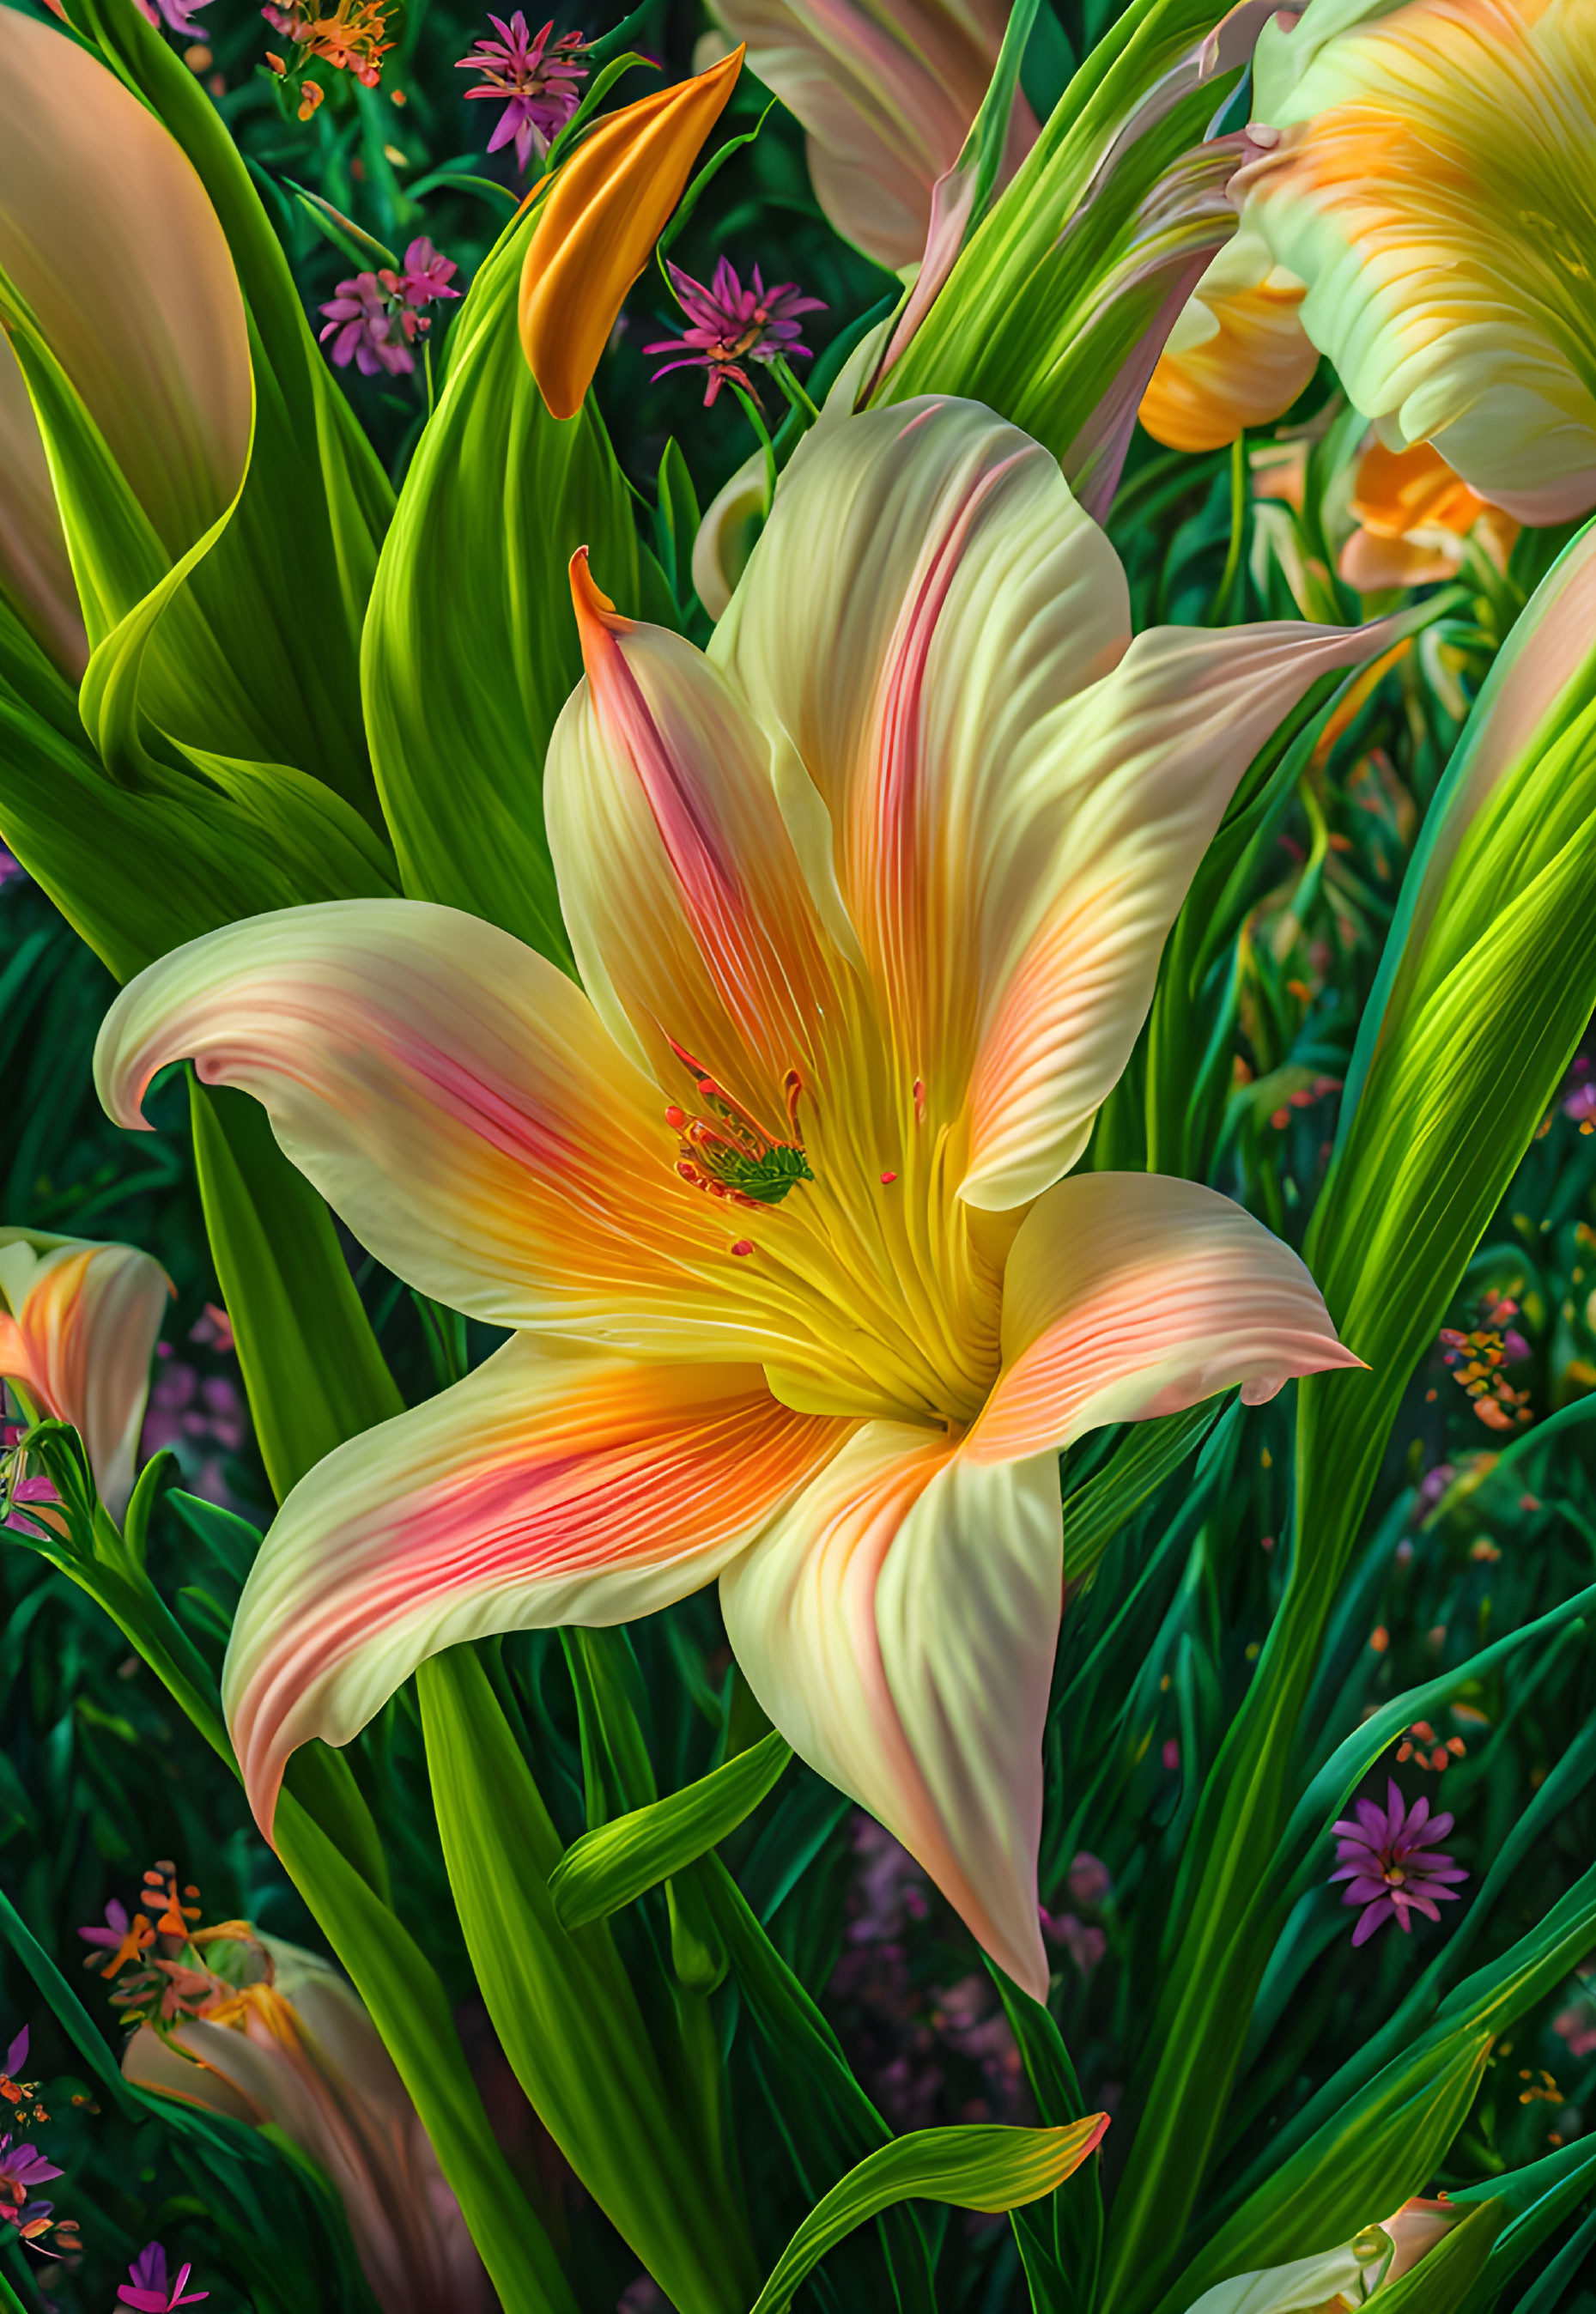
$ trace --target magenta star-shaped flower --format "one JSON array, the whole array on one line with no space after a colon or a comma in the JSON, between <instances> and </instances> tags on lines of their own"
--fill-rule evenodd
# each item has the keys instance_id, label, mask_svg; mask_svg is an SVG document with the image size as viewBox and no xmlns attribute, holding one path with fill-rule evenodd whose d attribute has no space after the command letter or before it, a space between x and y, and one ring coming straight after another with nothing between
<instances>
[{"instance_id":1,"label":"magenta star-shaped flower","mask_svg":"<svg viewBox=\"0 0 1596 2314\"><path fill-rule=\"evenodd\" d=\"M794 283L780 283L766 290L757 264L746 290L727 259L719 259L710 287L695 281L673 262L667 263L671 280L690 325L681 335L645 346L644 354L670 353L677 356L653 374L656 378L686 367L702 367L709 372L704 403L711 407L723 384L733 382L751 394L755 391L743 364L752 361L768 365L785 356L812 358L800 341L799 314L825 309L824 301L803 296Z\"/></svg>"},{"instance_id":2,"label":"magenta star-shaped flower","mask_svg":"<svg viewBox=\"0 0 1596 2314\"><path fill-rule=\"evenodd\" d=\"M1455 1885L1469 1877L1448 1854L1430 1851L1451 1829L1454 1819L1449 1812L1430 1819L1428 1797L1421 1797L1409 1811L1394 1780L1388 1779L1388 1806L1383 1809L1366 1797L1356 1801L1356 1821L1342 1820L1336 1823L1337 1870L1329 1877L1350 1882L1342 1902L1365 1907L1352 1939L1354 1947L1364 1943L1387 1919L1394 1916L1404 1933L1410 1932L1410 1912L1415 1911L1433 1921L1439 1920L1438 1903L1456 1900Z\"/></svg>"},{"instance_id":3,"label":"magenta star-shaped flower","mask_svg":"<svg viewBox=\"0 0 1596 2314\"><path fill-rule=\"evenodd\" d=\"M472 70L482 75L482 84L467 92L468 98L503 102L506 106L487 146L490 154L514 139L518 172L525 176L534 150L541 160L553 137L567 125L580 103L579 82L587 76L586 67L576 63L585 39L579 31L568 31L550 47L552 19L534 37L529 34L524 14L518 9L508 22L489 14L498 39L479 38L470 54L458 60L456 68Z\"/></svg>"}]
</instances>

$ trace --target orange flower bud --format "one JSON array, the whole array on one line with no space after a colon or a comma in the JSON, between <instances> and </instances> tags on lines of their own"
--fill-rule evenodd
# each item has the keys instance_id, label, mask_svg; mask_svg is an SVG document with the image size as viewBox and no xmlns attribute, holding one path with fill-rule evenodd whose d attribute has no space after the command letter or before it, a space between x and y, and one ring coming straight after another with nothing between
<instances>
[{"instance_id":1,"label":"orange flower bud","mask_svg":"<svg viewBox=\"0 0 1596 2314\"><path fill-rule=\"evenodd\" d=\"M648 261L655 243L684 190L697 154L725 106L742 66L741 47L709 70L604 118L558 172L545 199L525 258L520 287L519 326L523 349L551 415L563 420L578 411L626 294Z\"/></svg>"}]
</instances>

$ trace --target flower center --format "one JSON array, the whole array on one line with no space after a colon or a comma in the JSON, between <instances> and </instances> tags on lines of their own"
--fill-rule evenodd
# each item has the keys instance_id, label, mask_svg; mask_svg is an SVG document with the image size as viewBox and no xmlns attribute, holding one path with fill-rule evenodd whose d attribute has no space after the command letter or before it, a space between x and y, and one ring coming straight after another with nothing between
<instances>
[{"instance_id":1,"label":"flower center","mask_svg":"<svg viewBox=\"0 0 1596 2314\"><path fill-rule=\"evenodd\" d=\"M675 1169L682 1179L709 1195L753 1209L779 1206L797 1184L815 1179L797 1134L797 1107L802 1083L796 1071L789 1071L786 1082L789 1128L793 1137L784 1141L772 1132L672 1038L672 1048L692 1076L701 1111L689 1111L675 1102L666 1108L666 1120L681 1136L681 1153Z\"/></svg>"}]
</instances>

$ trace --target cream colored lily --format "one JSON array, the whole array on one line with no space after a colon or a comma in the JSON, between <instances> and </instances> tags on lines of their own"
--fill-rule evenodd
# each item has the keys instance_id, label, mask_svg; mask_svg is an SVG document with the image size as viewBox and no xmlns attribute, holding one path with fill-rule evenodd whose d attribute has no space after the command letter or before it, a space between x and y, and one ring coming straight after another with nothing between
<instances>
[{"instance_id":1,"label":"cream colored lily","mask_svg":"<svg viewBox=\"0 0 1596 2314\"><path fill-rule=\"evenodd\" d=\"M1258 233L1239 230L1211 264L1175 323L1139 408L1141 424L1160 444L1191 453L1228 446L1248 426L1265 424L1284 414L1311 381L1319 356L1298 320L1305 285L1278 264Z\"/></svg>"},{"instance_id":2,"label":"cream colored lily","mask_svg":"<svg viewBox=\"0 0 1596 2314\"><path fill-rule=\"evenodd\" d=\"M341 2200L362 2269L383 2314L485 2314L498 2303L421 2121L363 2003L336 1969L307 1952L235 1921L195 1939L204 1966L215 1966L225 1952L228 1978L181 1969L175 1980L201 2010L166 2026L139 2025L122 2057L124 2074L137 2085L256 2126L273 2124L317 2163Z\"/></svg>"},{"instance_id":3,"label":"cream colored lily","mask_svg":"<svg viewBox=\"0 0 1596 2314\"><path fill-rule=\"evenodd\" d=\"M926 246L936 185L956 164L992 75L1010 10L1005 0L712 0L712 13L747 49L749 68L780 98L806 130L811 181L821 208L839 234L892 270L917 262ZM1036 138L1038 123L1023 96L1016 96L1002 175L1010 176Z\"/></svg>"},{"instance_id":4,"label":"cream colored lily","mask_svg":"<svg viewBox=\"0 0 1596 2314\"><path fill-rule=\"evenodd\" d=\"M1475 491L1524 522L1553 523L1596 506L1596 314L1589 290L1596 239L1596 20L1583 0L1412 0L1380 13L1340 0L1312 0L1293 31L1268 26L1257 47L1254 142L1260 150L1232 189L1278 261L1308 283L1301 324L1335 365L1354 403L1375 420L1391 449L1428 441Z\"/></svg>"},{"instance_id":5,"label":"cream colored lily","mask_svg":"<svg viewBox=\"0 0 1596 2314\"><path fill-rule=\"evenodd\" d=\"M464 1383L331 1454L287 1498L245 1585L224 1680L227 1716L256 1814L269 1825L285 1760L313 1735L346 1743L427 1656L472 1634L641 1616L719 1577L730 1639L760 1701L799 1752L909 1846L1005 1969L1036 1992L1048 1983L1036 1908L1042 1734L1062 1599L1059 1449L1098 1425L1164 1413L1237 1384L1256 1401L1295 1374L1351 1363L1300 1259L1227 1198L1184 1180L1069 1171L1146 1013L1164 937L1242 767L1315 676L1377 649L1382 632L1280 625L1131 634L1126 584L1114 552L1040 446L976 404L923 400L822 425L798 450L710 652L615 614L578 558L573 575L586 670L552 738L544 795L563 910L585 990L489 923L420 904L352 902L262 917L192 942L125 990L103 1026L96 1068L107 1107L131 1126L153 1073L177 1055L263 1101L281 1144L377 1257L429 1294L517 1332Z\"/></svg>"},{"instance_id":6,"label":"cream colored lily","mask_svg":"<svg viewBox=\"0 0 1596 2314\"><path fill-rule=\"evenodd\" d=\"M133 1488L137 1449L147 1396L150 1364L172 1286L154 1259L132 1247L0 1227L0 1382L13 1382L27 1391L40 1411L77 1427L102 1501L119 1523Z\"/></svg>"},{"instance_id":7,"label":"cream colored lily","mask_svg":"<svg viewBox=\"0 0 1596 2314\"><path fill-rule=\"evenodd\" d=\"M1352 2314L1373 2296L1402 2279L1466 2216L1466 2208L1442 2198L1410 2198L1390 2217L1365 2227L1348 2244L1320 2255L1226 2279L1197 2298L1187 2314Z\"/></svg>"}]
</instances>

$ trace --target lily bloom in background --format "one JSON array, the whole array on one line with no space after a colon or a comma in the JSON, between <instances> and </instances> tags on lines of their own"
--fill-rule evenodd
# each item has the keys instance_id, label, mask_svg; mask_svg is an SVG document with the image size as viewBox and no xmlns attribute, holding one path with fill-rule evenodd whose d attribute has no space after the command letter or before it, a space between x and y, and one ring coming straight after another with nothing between
<instances>
[{"instance_id":1,"label":"lily bloom in background","mask_svg":"<svg viewBox=\"0 0 1596 2314\"><path fill-rule=\"evenodd\" d=\"M489 14L496 38L480 37L468 55L458 60L456 68L479 73L482 84L466 93L467 99L502 102L505 108L486 147L489 155L514 140L518 172L525 177L534 154L542 161L553 139L573 117L581 101L580 82L587 77L587 68L578 62L585 41L580 30L565 32L551 45L551 19L534 38L529 34L524 13L518 9L508 22Z\"/></svg>"},{"instance_id":2,"label":"lily bloom in background","mask_svg":"<svg viewBox=\"0 0 1596 2314\"><path fill-rule=\"evenodd\" d=\"M645 346L644 354L669 353L677 356L653 373L654 379L686 367L702 367L708 374L703 406L712 406L723 384L733 383L757 400L757 393L744 364L754 361L766 366L790 357L813 358L801 343L800 314L825 309L824 301L802 295L795 283L780 283L767 290L756 264L749 288L745 289L733 266L722 256L717 266L712 286L707 288L667 260L669 275L690 326L679 335Z\"/></svg>"},{"instance_id":3,"label":"lily bloom in background","mask_svg":"<svg viewBox=\"0 0 1596 2314\"><path fill-rule=\"evenodd\" d=\"M80 1929L83 1939L110 1954L91 1953L88 1964L105 1977L126 1976L110 1996L131 2027L122 2070L135 2084L257 2126L276 2124L323 2170L343 2202L360 2265L384 2314L485 2314L497 2301L425 2130L373 2023L354 1991L331 1965L236 1920L198 1928L199 1907L181 1902L174 1869L164 1862L148 1872L132 1920L115 1900L107 1911L109 1929ZM183 2302L178 2296L135 2300L123 2291L124 2302L163 2309Z\"/></svg>"},{"instance_id":4,"label":"lily bloom in background","mask_svg":"<svg viewBox=\"0 0 1596 2314\"><path fill-rule=\"evenodd\" d=\"M295 909L215 933L146 971L111 1008L96 1057L102 1098L130 1126L154 1071L178 1055L263 1101L283 1145L381 1261L448 1303L517 1332L453 1391L336 1450L286 1500L240 1600L224 1697L252 1806L269 1825L286 1759L313 1734L346 1743L421 1660L471 1633L642 1616L718 1577L732 1645L763 1707L798 1752L900 1838L1016 1980L1046 1990L1036 1887L1044 1722L1063 1599L1058 1450L1098 1425L1165 1413L1238 1384L1257 1402L1298 1373L1352 1365L1299 1258L1230 1201L1186 1180L1070 1171L1147 1012L1162 942L1241 770L1314 677L1378 650L1384 632L1280 625L1132 634L1120 563L1041 446L977 404L927 399L821 425L801 445L710 652L616 614L577 557L572 578L586 670L551 742L544 798L562 907L584 987L489 923L408 901Z\"/></svg>"},{"instance_id":5,"label":"lily bloom in background","mask_svg":"<svg viewBox=\"0 0 1596 2314\"><path fill-rule=\"evenodd\" d=\"M1428 1797L1421 1797L1409 1810L1394 1781L1389 1779L1386 1807L1364 1797L1356 1801L1355 1819L1336 1823L1337 1870L1330 1876L1331 1883L1346 1880L1344 1904L1364 1907L1351 1939L1354 1947L1365 1943L1386 1920L1394 1917L1404 1934L1411 1933L1410 1912L1438 1921L1440 1902L1457 1901L1456 1886L1469 1876L1434 1845L1451 1830L1454 1819L1449 1812L1430 1818Z\"/></svg>"},{"instance_id":6,"label":"lily bloom in background","mask_svg":"<svg viewBox=\"0 0 1596 2314\"><path fill-rule=\"evenodd\" d=\"M1427 584L1453 578L1464 565L1469 541L1475 542L1499 572L1504 571L1520 524L1480 498L1452 471L1431 444L1418 444L1405 451L1390 451L1377 442L1365 452L1358 467L1349 509L1358 525L1341 550L1336 567L1342 578L1364 593Z\"/></svg>"},{"instance_id":7,"label":"lily bloom in background","mask_svg":"<svg viewBox=\"0 0 1596 2314\"><path fill-rule=\"evenodd\" d=\"M26 1391L40 1411L77 1427L101 1499L113 1519L120 1521L132 1491L136 1451L148 1390L150 1363L172 1286L154 1259L134 1248L0 1227L0 1383L13 1382Z\"/></svg>"},{"instance_id":8,"label":"lily bloom in background","mask_svg":"<svg viewBox=\"0 0 1596 2314\"><path fill-rule=\"evenodd\" d=\"M1230 444L1247 427L1264 424L1285 414L1310 382L1319 357L1298 319L1305 285L1275 262L1262 237L1245 229L1237 233L1212 263L1175 322L1137 412L1143 428L1165 446L1189 452L1206 451Z\"/></svg>"},{"instance_id":9,"label":"lily bloom in background","mask_svg":"<svg viewBox=\"0 0 1596 2314\"><path fill-rule=\"evenodd\" d=\"M523 350L551 415L567 419L579 408L624 300L685 188L697 154L729 98L744 60L741 49L701 75L604 117L556 173L543 199L524 260L519 298L519 328Z\"/></svg>"},{"instance_id":10,"label":"lily bloom in background","mask_svg":"<svg viewBox=\"0 0 1596 2314\"><path fill-rule=\"evenodd\" d=\"M1308 288L1300 311L1305 331L1333 361L1354 404L1374 420L1392 449L1428 441L1474 490L1522 522L1552 524L1596 506L1596 343L1587 286L1595 258L1592 162L1596 146L1596 23L1583 0L1414 0L1385 12L1349 10L1343 0L1313 0L1292 31L1274 21L1259 37L1255 65L1254 159L1234 182L1246 220Z\"/></svg>"},{"instance_id":11,"label":"lily bloom in background","mask_svg":"<svg viewBox=\"0 0 1596 2314\"><path fill-rule=\"evenodd\" d=\"M1188 2314L1298 2314L1298 2310L1339 2306L1353 2310L1406 2276L1468 2213L1468 2207L1441 2197L1408 2199L1391 2217L1364 2227L1346 2246L1275 2267L1234 2275L1209 2290L1195 2301Z\"/></svg>"},{"instance_id":12,"label":"lily bloom in background","mask_svg":"<svg viewBox=\"0 0 1596 2314\"><path fill-rule=\"evenodd\" d=\"M129 2280L118 2287L119 2302L135 2310L135 2314L174 2314L174 2309L205 2301L210 2293L203 2291L188 2292L186 2288L193 2268L185 2262L174 2280L169 2279L166 2252L159 2242L151 2242L139 2253L128 2269Z\"/></svg>"},{"instance_id":13,"label":"lily bloom in background","mask_svg":"<svg viewBox=\"0 0 1596 2314\"><path fill-rule=\"evenodd\" d=\"M879 7L857 0L713 0L712 12L734 39L746 43L750 69L779 96L806 130L810 178L821 209L840 234L890 270L917 262L926 246L936 185L957 163L993 74L1010 13L1007 0L889 0ZM1036 141L1038 124L1022 95L1016 98L1001 181L1006 181Z\"/></svg>"}]
</instances>

